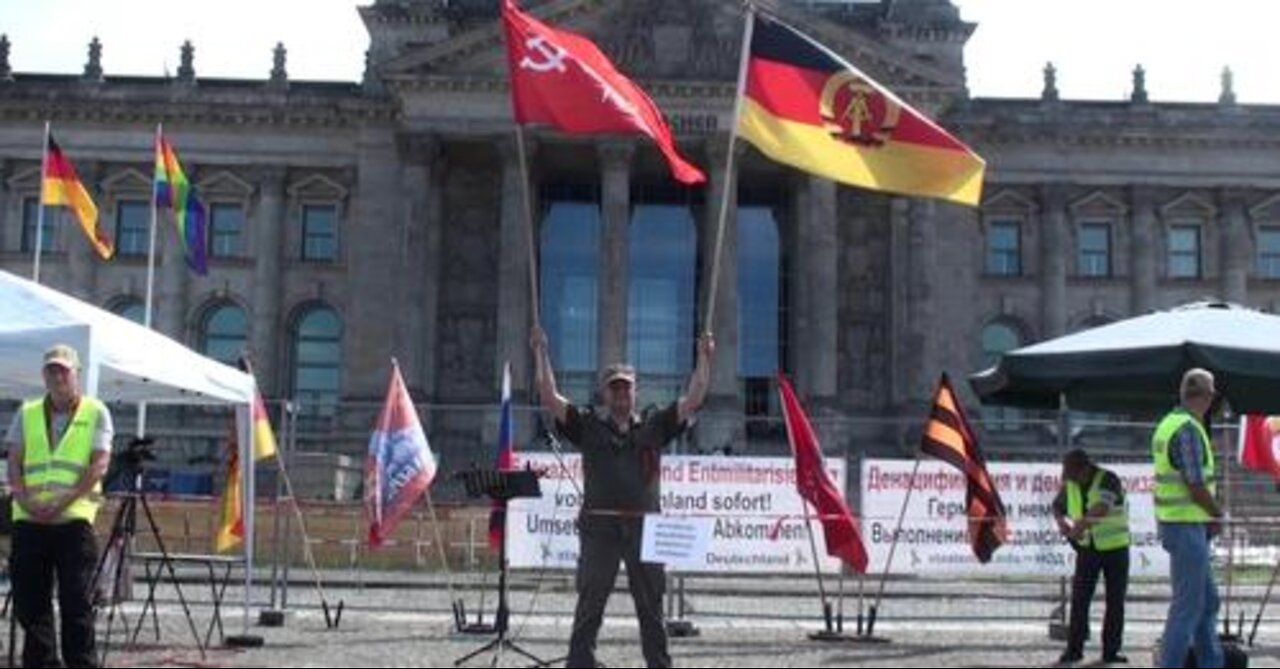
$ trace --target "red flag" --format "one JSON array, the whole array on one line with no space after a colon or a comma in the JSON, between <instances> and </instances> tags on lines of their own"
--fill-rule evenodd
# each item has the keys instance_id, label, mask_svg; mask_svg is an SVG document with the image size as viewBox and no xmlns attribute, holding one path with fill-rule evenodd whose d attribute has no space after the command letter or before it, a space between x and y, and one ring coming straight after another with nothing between
<instances>
[{"instance_id":1,"label":"red flag","mask_svg":"<svg viewBox=\"0 0 1280 669\"><path fill-rule=\"evenodd\" d=\"M364 501L366 514L369 523L368 544L372 549L382 545L429 487L437 473L438 465L398 366L393 363L393 370L384 404L369 442L365 473Z\"/></svg>"},{"instance_id":2,"label":"red flag","mask_svg":"<svg viewBox=\"0 0 1280 669\"><path fill-rule=\"evenodd\" d=\"M1271 475L1280 481L1280 462L1277 457L1277 450L1280 446L1280 417L1272 417L1257 415L1248 415L1242 418L1241 433L1240 462L1246 469Z\"/></svg>"},{"instance_id":3,"label":"red flag","mask_svg":"<svg viewBox=\"0 0 1280 669\"><path fill-rule=\"evenodd\" d=\"M932 410L924 429L921 446L922 452L937 458L960 470L967 478L966 504L969 521L969 537L974 554L981 563L989 562L995 550L1008 540L1009 533L1005 507L986 467L985 459L946 374L941 377Z\"/></svg>"},{"instance_id":4,"label":"red flag","mask_svg":"<svg viewBox=\"0 0 1280 669\"><path fill-rule=\"evenodd\" d=\"M520 11L513 0L502 0L502 18L505 29L514 116L517 124L543 123L570 134L638 133L650 137L664 154L676 179L686 185L705 182L705 174L678 154L671 131L658 107L633 81L621 74L593 42L577 34L552 28Z\"/></svg>"},{"instance_id":5,"label":"red flag","mask_svg":"<svg viewBox=\"0 0 1280 669\"><path fill-rule=\"evenodd\" d=\"M779 373L778 379L787 433L796 462L796 481L799 494L816 509L821 519L828 554L841 559L858 573L867 573L868 557L858 530L857 523L839 491L827 475L816 435L805 413L786 378Z\"/></svg>"}]
</instances>

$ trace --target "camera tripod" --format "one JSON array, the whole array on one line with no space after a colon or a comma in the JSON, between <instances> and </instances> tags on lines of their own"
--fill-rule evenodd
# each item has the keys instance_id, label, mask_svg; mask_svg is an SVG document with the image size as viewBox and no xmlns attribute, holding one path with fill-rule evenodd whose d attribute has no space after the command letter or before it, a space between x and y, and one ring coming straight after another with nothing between
<instances>
[{"instance_id":1,"label":"camera tripod","mask_svg":"<svg viewBox=\"0 0 1280 669\"><path fill-rule=\"evenodd\" d=\"M125 455L125 466L119 475L130 484L113 521L110 535L97 562L90 587L90 596L95 597L104 576L110 576L108 596L110 602L105 633L102 643L100 666L105 666L116 615L120 615L124 630L128 634L129 623L120 609L120 593L125 574L125 566L136 537L138 509L141 505L153 538L162 557L162 574L167 572L201 656L205 659L205 648L180 585L173 563L163 541L159 528L143 490L143 459L152 459L144 448L150 441L135 440ZM143 607L129 641L136 641L146 618L147 606ZM161 574L149 583L148 603L154 608L153 594ZM158 638L159 633L158 612L152 608Z\"/></svg>"}]
</instances>

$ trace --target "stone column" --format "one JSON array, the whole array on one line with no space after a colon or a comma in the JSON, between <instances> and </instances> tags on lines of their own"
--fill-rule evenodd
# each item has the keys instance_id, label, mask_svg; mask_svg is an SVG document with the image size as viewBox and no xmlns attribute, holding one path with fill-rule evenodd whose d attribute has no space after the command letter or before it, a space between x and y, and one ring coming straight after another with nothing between
<instances>
[{"instance_id":1,"label":"stone column","mask_svg":"<svg viewBox=\"0 0 1280 669\"><path fill-rule=\"evenodd\" d=\"M21 246L21 237L23 228L22 203L23 196L20 184L12 182L15 165L12 161L2 161L0 165L0 191L0 208L0 252L11 253L16 256ZM20 274L18 264L8 266Z\"/></svg>"},{"instance_id":2,"label":"stone column","mask_svg":"<svg viewBox=\"0 0 1280 669\"><path fill-rule=\"evenodd\" d=\"M629 253L629 236L631 212L631 169L635 146L633 141L614 140L602 142L598 147L601 168L602 196L602 233L600 239L598 317L598 363L600 367L628 359Z\"/></svg>"},{"instance_id":3,"label":"stone column","mask_svg":"<svg viewBox=\"0 0 1280 669\"><path fill-rule=\"evenodd\" d=\"M804 275L804 283L809 293L805 317L807 324L808 339L795 344L805 349L810 359L807 368L808 373L801 384L801 390L815 401L833 401L837 393L838 371L838 323L839 303L838 274L839 242L836 199L837 189L835 182L817 177L809 177L807 185L809 191L808 210L801 223L804 227L796 264L797 272Z\"/></svg>"},{"instance_id":4,"label":"stone column","mask_svg":"<svg viewBox=\"0 0 1280 669\"><path fill-rule=\"evenodd\" d=\"M286 228L286 169L282 167L261 168L255 176L258 186L257 200L249 224L253 233L252 244L255 260L253 275L250 334L252 345L250 353L256 378L265 396L278 396L284 385L282 367L279 360L284 330L281 312L281 297L284 291L283 251Z\"/></svg>"},{"instance_id":5,"label":"stone column","mask_svg":"<svg viewBox=\"0 0 1280 669\"><path fill-rule=\"evenodd\" d=\"M1041 337L1046 339L1066 334L1066 289L1069 260L1072 256L1070 246L1069 224L1066 203L1066 187L1059 184L1046 184L1042 190L1041 225L1040 235Z\"/></svg>"},{"instance_id":6,"label":"stone column","mask_svg":"<svg viewBox=\"0 0 1280 669\"><path fill-rule=\"evenodd\" d=\"M890 405L895 408L903 407L913 399L911 393L915 379L905 370L918 368L917 358L918 348L911 345L910 292L910 219L911 201L904 197L893 197L890 203L888 228L888 310L890 317L887 334L890 363L887 376L889 385Z\"/></svg>"},{"instance_id":7,"label":"stone column","mask_svg":"<svg viewBox=\"0 0 1280 669\"><path fill-rule=\"evenodd\" d=\"M726 175L728 137L716 137L708 142L708 177L707 198L700 241L703 272L699 278L699 320L695 331L700 333L705 328L714 264L723 197L728 193L729 202L720 245L717 292L713 325L717 348L713 369L710 397L716 406L741 413L740 386L738 379L738 284L737 208L738 190L736 175Z\"/></svg>"},{"instance_id":8,"label":"stone column","mask_svg":"<svg viewBox=\"0 0 1280 669\"><path fill-rule=\"evenodd\" d=\"M1150 188L1134 187L1130 193L1131 209L1133 213L1130 241L1131 265L1131 314L1138 315L1148 313L1157 307L1156 300L1158 267L1157 260L1157 252L1159 236L1159 225L1155 202L1155 195Z\"/></svg>"},{"instance_id":9,"label":"stone column","mask_svg":"<svg viewBox=\"0 0 1280 669\"><path fill-rule=\"evenodd\" d=\"M1248 281L1253 258L1253 247L1248 228L1244 194L1236 190L1226 189L1219 193L1219 247L1221 287L1220 294L1223 300L1243 305L1248 303Z\"/></svg>"},{"instance_id":10,"label":"stone column","mask_svg":"<svg viewBox=\"0 0 1280 669\"><path fill-rule=\"evenodd\" d=\"M528 385L530 352L528 343L530 324L530 278L528 266L530 254L528 225L534 225L533 244L537 244L536 222L527 221L525 185L522 181L526 172L521 169L519 154L514 138L504 137L498 140L502 174L501 213L500 217L497 316L497 358L494 363L494 388L500 388L504 361L510 361L513 379L513 395L520 396ZM526 161L533 162L536 145L526 138ZM531 164L526 171L531 175L533 171Z\"/></svg>"},{"instance_id":11,"label":"stone column","mask_svg":"<svg viewBox=\"0 0 1280 669\"><path fill-rule=\"evenodd\" d=\"M443 185L439 177L442 171L440 138L427 134L403 136L400 141L402 191L407 194L406 209L403 214L401 261L401 275L404 280L398 283L399 303L406 306L400 313L401 326L396 331L396 348L403 357L401 367L409 386L424 393L428 399L434 397L436 322L439 292L440 220Z\"/></svg>"}]
</instances>

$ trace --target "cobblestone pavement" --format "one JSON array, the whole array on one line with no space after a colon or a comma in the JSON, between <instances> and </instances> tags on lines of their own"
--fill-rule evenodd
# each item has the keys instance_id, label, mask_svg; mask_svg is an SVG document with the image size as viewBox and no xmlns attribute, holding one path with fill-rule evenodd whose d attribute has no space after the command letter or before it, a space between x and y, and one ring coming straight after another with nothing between
<instances>
[{"instance_id":1,"label":"cobblestone pavement","mask_svg":"<svg viewBox=\"0 0 1280 669\"><path fill-rule=\"evenodd\" d=\"M672 654L678 666L725 667L1017 667L1050 665L1061 651L1061 643L1048 640L1048 616L1054 605L1052 584L984 583L892 583L882 609L885 614L876 631L891 642L878 644L809 641L806 635L822 626L811 584L795 580L703 580L690 587L688 602L700 636L672 641ZM137 645L120 645L120 629L113 630L109 666L409 667L447 666L488 639L453 633L450 591L439 582L397 585L395 578L363 587L333 580L327 593L330 604L345 603L339 629L327 630L314 589L296 585L290 592L290 612L281 628L249 627L249 633L263 637L264 646L252 649L227 648L216 641L202 660L170 586L161 589L159 643L148 620ZM565 653L573 598L562 575L542 582L535 597L529 578L519 579L512 597L512 629L517 642L542 659L556 659ZM1129 608L1132 620L1125 636L1132 667L1151 667L1151 648L1159 632L1164 606L1160 584L1136 584ZM631 605L624 588L612 600L598 651L607 667L643 665ZM1280 610L1274 610L1262 627L1252 654L1253 667L1280 667ZM189 584L183 590L193 602L193 616L201 634L212 617L207 588ZM233 588L228 591L224 619L228 635L243 630L242 592ZM1242 587L1232 618L1242 611L1252 620L1260 587ZM481 603L479 590L459 587L451 593L474 609ZM496 666L528 666L524 659L506 652ZM852 631L857 599L846 600L848 629ZM125 605L126 616L136 622L138 603ZM487 654L467 666L487 666L492 656ZM494 597L486 595L485 604L491 615Z\"/></svg>"}]
</instances>

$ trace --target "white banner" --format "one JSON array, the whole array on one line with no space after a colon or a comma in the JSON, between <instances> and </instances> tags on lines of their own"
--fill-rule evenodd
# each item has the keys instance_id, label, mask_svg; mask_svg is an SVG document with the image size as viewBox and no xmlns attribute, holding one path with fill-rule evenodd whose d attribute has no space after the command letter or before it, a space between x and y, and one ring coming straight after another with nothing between
<instances>
[{"instance_id":1,"label":"white banner","mask_svg":"<svg viewBox=\"0 0 1280 669\"><path fill-rule=\"evenodd\" d=\"M966 483L962 475L947 464L925 458L921 463L915 488L903 522L892 572L898 574L979 573L997 575L1070 575L1074 568L1075 551L1058 533L1051 506L1060 489L1060 463L989 463L990 471L1009 515L1010 541L996 551L990 564L978 564L968 543L965 499ZM863 534L870 557L870 573L883 572L915 462L911 460L865 460L862 467L861 496ZM1157 538L1152 497L1154 480L1152 464L1102 464L1121 478L1126 491L1133 544L1131 551L1131 575L1168 576L1168 559Z\"/></svg>"},{"instance_id":2,"label":"white banner","mask_svg":"<svg viewBox=\"0 0 1280 669\"><path fill-rule=\"evenodd\" d=\"M667 516L659 514L649 514L645 516L641 554L642 561L663 564L672 570L686 571L699 569L706 558L713 525L712 518L697 516Z\"/></svg>"},{"instance_id":3,"label":"white banner","mask_svg":"<svg viewBox=\"0 0 1280 669\"><path fill-rule=\"evenodd\" d=\"M679 571L694 573L812 573L814 568L802 501L795 489L795 462L790 458L762 458L687 456L667 456L662 459L662 509L665 516L707 518L711 523L711 538L699 565L682 565ZM580 510L581 460L577 454L566 454L563 466L551 453L517 453L517 464L547 471L541 482L542 498L512 500L507 515L507 556L513 568L575 568L579 551L576 522ZM820 523L813 524L821 568L828 573L838 572L840 561L827 557ZM840 491L846 489L846 470L843 461L834 459L827 462L829 472Z\"/></svg>"}]
</instances>

